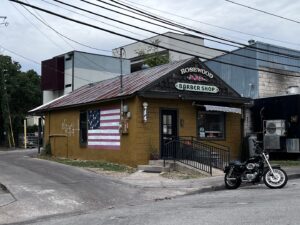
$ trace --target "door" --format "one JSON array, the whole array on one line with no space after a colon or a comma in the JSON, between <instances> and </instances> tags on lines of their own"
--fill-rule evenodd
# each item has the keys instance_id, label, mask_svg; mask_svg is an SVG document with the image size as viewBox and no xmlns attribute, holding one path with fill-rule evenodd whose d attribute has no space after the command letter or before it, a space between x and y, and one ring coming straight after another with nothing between
<instances>
[{"instance_id":1,"label":"door","mask_svg":"<svg viewBox=\"0 0 300 225\"><path fill-rule=\"evenodd\" d=\"M161 157L168 157L171 153L166 149L165 148L165 144L171 141L176 137L178 136L178 132L177 123L178 125L177 116L177 110L161 110L160 115L160 137L161 153Z\"/></svg>"}]
</instances>

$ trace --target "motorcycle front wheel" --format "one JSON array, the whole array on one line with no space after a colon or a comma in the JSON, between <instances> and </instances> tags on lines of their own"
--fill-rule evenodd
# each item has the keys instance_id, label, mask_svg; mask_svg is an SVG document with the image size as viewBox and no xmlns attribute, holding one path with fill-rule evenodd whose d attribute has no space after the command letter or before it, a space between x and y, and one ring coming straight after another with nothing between
<instances>
[{"instance_id":1,"label":"motorcycle front wheel","mask_svg":"<svg viewBox=\"0 0 300 225\"><path fill-rule=\"evenodd\" d=\"M225 186L228 189L237 189L241 184L241 179L235 176L231 176L231 178L228 177L228 175L230 174L226 173L224 178Z\"/></svg>"},{"instance_id":2,"label":"motorcycle front wheel","mask_svg":"<svg viewBox=\"0 0 300 225\"><path fill-rule=\"evenodd\" d=\"M286 173L284 170L277 168L279 169L273 169L274 174L269 169L264 175L264 179L263 179L266 186L270 188L275 189L283 188L286 184L288 180L288 178Z\"/></svg>"}]
</instances>

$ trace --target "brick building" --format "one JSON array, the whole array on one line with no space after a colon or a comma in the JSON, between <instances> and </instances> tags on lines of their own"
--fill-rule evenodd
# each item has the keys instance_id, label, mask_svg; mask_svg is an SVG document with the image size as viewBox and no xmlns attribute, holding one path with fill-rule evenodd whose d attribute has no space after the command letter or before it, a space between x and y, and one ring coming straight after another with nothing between
<instances>
[{"instance_id":1,"label":"brick building","mask_svg":"<svg viewBox=\"0 0 300 225\"><path fill-rule=\"evenodd\" d=\"M45 115L45 121L44 138L46 143L50 143L54 155L58 156L78 159L97 160L101 159L135 166L146 163L150 158L151 154L156 153L160 158L164 158L165 144L177 137L189 136L206 143L212 142L227 146L230 150L231 159L239 159L242 133L242 116L244 103L250 100L242 97L199 60L192 58L151 68L123 76L122 85L118 77L87 85L77 89L63 97L34 109L31 113Z\"/></svg>"}]
</instances>

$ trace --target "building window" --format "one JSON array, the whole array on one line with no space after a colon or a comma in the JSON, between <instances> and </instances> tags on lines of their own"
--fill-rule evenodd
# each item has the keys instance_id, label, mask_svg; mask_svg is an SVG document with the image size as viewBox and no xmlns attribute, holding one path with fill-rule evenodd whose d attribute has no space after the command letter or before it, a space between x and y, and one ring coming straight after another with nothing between
<instances>
[{"instance_id":1,"label":"building window","mask_svg":"<svg viewBox=\"0 0 300 225\"><path fill-rule=\"evenodd\" d=\"M225 113L223 112L208 112L198 111L197 114L197 134L199 138L212 139L224 139L225 137Z\"/></svg>"},{"instance_id":2,"label":"building window","mask_svg":"<svg viewBox=\"0 0 300 225\"><path fill-rule=\"evenodd\" d=\"M80 113L80 145L82 146L86 146L87 142L87 112L85 111L81 112Z\"/></svg>"}]
</instances>

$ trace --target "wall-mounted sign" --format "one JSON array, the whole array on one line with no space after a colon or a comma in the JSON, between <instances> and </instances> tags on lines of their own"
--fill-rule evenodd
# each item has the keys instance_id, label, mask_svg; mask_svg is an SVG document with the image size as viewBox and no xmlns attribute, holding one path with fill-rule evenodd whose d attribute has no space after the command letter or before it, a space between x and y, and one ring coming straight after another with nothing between
<instances>
[{"instance_id":1,"label":"wall-mounted sign","mask_svg":"<svg viewBox=\"0 0 300 225\"><path fill-rule=\"evenodd\" d=\"M219 88L215 86L209 85L192 84L188 83L183 83L177 82L175 85L175 86L178 90L193 91L198 92L215 93L219 92Z\"/></svg>"},{"instance_id":2,"label":"wall-mounted sign","mask_svg":"<svg viewBox=\"0 0 300 225\"><path fill-rule=\"evenodd\" d=\"M206 70L202 68L194 67L186 67L188 68L184 68L179 71L181 71L181 75L183 75L187 73L200 73L209 77L209 78L213 78L213 74Z\"/></svg>"}]
</instances>

